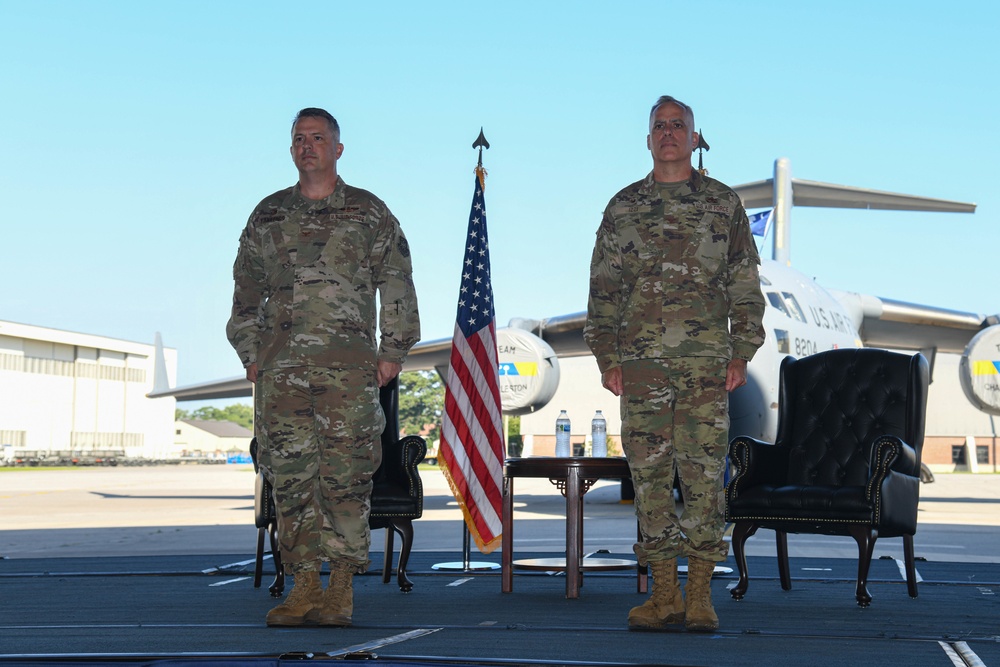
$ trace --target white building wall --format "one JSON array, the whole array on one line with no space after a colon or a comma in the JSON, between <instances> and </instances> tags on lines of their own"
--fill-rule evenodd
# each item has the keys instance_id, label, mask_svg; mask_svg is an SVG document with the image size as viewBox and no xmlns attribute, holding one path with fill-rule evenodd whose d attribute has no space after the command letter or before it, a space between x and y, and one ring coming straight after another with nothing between
<instances>
[{"instance_id":1,"label":"white building wall","mask_svg":"<svg viewBox=\"0 0 1000 667\"><path fill-rule=\"evenodd\" d=\"M67 429L71 432L97 432L97 421L99 410L97 371L96 361L92 363L84 362L78 364L78 370L85 375L75 377L70 395L63 400L72 405L71 416L71 421Z\"/></svg>"},{"instance_id":2,"label":"white building wall","mask_svg":"<svg viewBox=\"0 0 1000 667\"><path fill-rule=\"evenodd\" d=\"M178 420L175 425L174 447L175 457L225 457L227 453L233 451L248 452L252 436L240 437L220 437L186 422Z\"/></svg>"},{"instance_id":3,"label":"white building wall","mask_svg":"<svg viewBox=\"0 0 1000 667\"><path fill-rule=\"evenodd\" d=\"M58 441L57 434L68 429L70 415L64 411L52 410L51 405L65 404L70 394L70 379L61 377L48 377L44 375L4 369L0 371L0 410L6 417L0 421L0 429L24 432L23 448L28 449L52 449Z\"/></svg>"},{"instance_id":4,"label":"white building wall","mask_svg":"<svg viewBox=\"0 0 1000 667\"><path fill-rule=\"evenodd\" d=\"M558 388L552 400L545 406L529 414L521 416L521 433L525 438L525 448L522 455L552 455L554 446L555 422L561 410L566 410L571 422L571 441L575 443L582 439L590 441L591 422L597 410L601 410L606 419L608 435L620 445L621 421L619 399L601 385L601 375L594 356L559 358L560 379ZM534 436L552 436L550 444L548 437L538 438Z\"/></svg>"},{"instance_id":5,"label":"white building wall","mask_svg":"<svg viewBox=\"0 0 1000 667\"><path fill-rule=\"evenodd\" d=\"M97 428L97 433L130 433L126 430L125 415L125 409L126 397L129 387L124 371L124 354L120 352L101 350L98 365L100 372L97 389L98 408L96 412Z\"/></svg>"},{"instance_id":6,"label":"white building wall","mask_svg":"<svg viewBox=\"0 0 1000 667\"><path fill-rule=\"evenodd\" d=\"M110 449L126 451L127 455L157 458L172 449L175 400L171 398L148 399L154 380L155 346L109 338L0 321L0 443L17 449L41 451ZM164 355L169 374L176 374L177 355L175 350L165 348Z\"/></svg>"}]
</instances>

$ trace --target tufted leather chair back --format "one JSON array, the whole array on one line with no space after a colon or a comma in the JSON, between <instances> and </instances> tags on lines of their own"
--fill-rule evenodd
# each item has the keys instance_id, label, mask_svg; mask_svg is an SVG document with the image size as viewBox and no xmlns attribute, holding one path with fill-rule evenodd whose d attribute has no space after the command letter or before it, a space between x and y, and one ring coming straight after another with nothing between
<instances>
[{"instance_id":1,"label":"tufted leather chair back","mask_svg":"<svg viewBox=\"0 0 1000 667\"><path fill-rule=\"evenodd\" d=\"M789 447L787 484L798 486L864 486L870 477L868 454L875 437L894 434L916 450L915 467L907 473L919 478L920 459L924 433L924 406L926 402L926 379L921 383L921 372L926 373L926 364L919 355L908 355L875 349L843 349L825 352L800 359L787 358L781 363L780 379L779 427L775 445Z\"/></svg>"},{"instance_id":2,"label":"tufted leather chair back","mask_svg":"<svg viewBox=\"0 0 1000 667\"><path fill-rule=\"evenodd\" d=\"M381 434L382 460L373 477L371 520L372 527L385 527L385 523L377 520L382 518L403 517L411 519L421 518L423 502L422 484L416 468L426 451L426 445L422 438L414 436L399 437L399 394L397 377L380 390L380 403L385 416L386 426Z\"/></svg>"},{"instance_id":3,"label":"tufted leather chair back","mask_svg":"<svg viewBox=\"0 0 1000 667\"><path fill-rule=\"evenodd\" d=\"M387 386L380 388L380 403L385 416L386 424L381 436L381 443L384 451L388 448L392 448L398 439L399 430L399 396L398 387L399 379L397 375Z\"/></svg>"}]
</instances>

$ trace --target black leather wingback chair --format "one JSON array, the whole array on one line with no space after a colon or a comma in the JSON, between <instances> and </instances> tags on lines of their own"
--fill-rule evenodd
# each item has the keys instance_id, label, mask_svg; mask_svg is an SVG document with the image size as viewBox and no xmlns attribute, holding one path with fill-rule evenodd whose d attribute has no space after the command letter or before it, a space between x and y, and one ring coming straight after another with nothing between
<instances>
[{"instance_id":1,"label":"black leather wingback chair","mask_svg":"<svg viewBox=\"0 0 1000 667\"><path fill-rule=\"evenodd\" d=\"M426 444L423 438L416 436L399 437L398 396L398 377L380 391L380 401L386 420L386 426L381 436L382 461L374 476L369 524L372 529L386 528L383 583L388 583L391 577L395 533L399 533L402 541L397 569L397 582L403 593L412 590L412 583L405 573L413 539L412 521L422 516L423 490L417 467L426 454ZM270 547L276 570L276 578L268 588L273 598L282 595L284 587L284 575L277 540L277 525L271 486L262 471L257 468L256 437L251 444L251 453L257 473L255 493L255 521L258 531L254 579L254 588L261 587L265 535L269 536Z\"/></svg>"},{"instance_id":2,"label":"black leather wingback chair","mask_svg":"<svg viewBox=\"0 0 1000 667\"><path fill-rule=\"evenodd\" d=\"M383 574L383 584L390 580L393 550L394 534L398 533L401 539L400 555L397 567L397 581L401 591L408 592L412 589L412 582L406 577L406 568L413 541L412 520L422 517L423 495L422 483L416 466L425 458L427 449L425 440L418 436L406 436L400 439L398 410L399 402L398 377L380 391L380 400L386 419L386 426L381 436L382 452L382 461L373 479L372 505L368 523L372 529L386 528Z\"/></svg>"},{"instance_id":3,"label":"black leather wingback chair","mask_svg":"<svg viewBox=\"0 0 1000 667\"><path fill-rule=\"evenodd\" d=\"M726 492L726 519L734 524L732 543L740 578L730 594L737 600L745 595L749 583L744 544L761 527L775 530L780 581L784 590L791 589L786 533L849 535L858 543L859 556L856 601L863 608L873 600L867 589L867 577L876 539L902 536L908 592L911 597L918 596L912 539L916 530L920 472L929 372L926 358L873 349L830 350L800 359L784 358L780 370L778 430L774 445L741 436L731 440L729 453L734 472Z\"/></svg>"}]
</instances>

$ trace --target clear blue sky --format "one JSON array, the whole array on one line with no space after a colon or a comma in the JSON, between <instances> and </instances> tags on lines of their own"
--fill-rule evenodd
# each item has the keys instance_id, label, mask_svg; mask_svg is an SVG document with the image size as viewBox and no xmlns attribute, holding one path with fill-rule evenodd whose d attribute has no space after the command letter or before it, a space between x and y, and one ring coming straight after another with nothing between
<instances>
[{"instance_id":1,"label":"clear blue sky","mask_svg":"<svg viewBox=\"0 0 1000 667\"><path fill-rule=\"evenodd\" d=\"M517 316L538 318L585 310L590 252L601 212L615 191L647 174L651 163L645 144L649 106L662 93L690 102L712 150L705 157L711 175L733 185L771 177L774 158L788 157L798 178L979 203L974 216L797 208L793 212L791 263L828 287L981 313L999 312L1000 189L998 182L998 5L994 2L506 2L16 2L0 0L0 295L0 319L151 343L157 330L179 354L179 385L239 375L243 371L223 332L231 301L231 267L246 218L259 199L297 180L288 152L290 120L302 106L323 106L339 118L346 150L338 168L346 181L380 195L400 219L411 244L425 340L451 336L476 154L470 147L482 126L492 147L484 156L498 324Z\"/></svg>"}]
</instances>

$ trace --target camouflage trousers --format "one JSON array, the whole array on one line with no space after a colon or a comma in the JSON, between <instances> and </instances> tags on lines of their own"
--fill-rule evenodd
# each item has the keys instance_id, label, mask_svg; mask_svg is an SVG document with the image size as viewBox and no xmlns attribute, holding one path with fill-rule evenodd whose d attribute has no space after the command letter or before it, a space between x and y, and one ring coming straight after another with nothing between
<instances>
[{"instance_id":1,"label":"camouflage trousers","mask_svg":"<svg viewBox=\"0 0 1000 667\"><path fill-rule=\"evenodd\" d=\"M286 572L291 574L319 569L322 561L346 561L356 572L364 572L369 564L370 529L368 523L373 475L381 461L380 435L386 424L373 371L362 369L331 369L311 367L268 370L257 375L256 428L260 451L259 460L274 489L280 550Z\"/></svg>"},{"instance_id":2,"label":"camouflage trousers","mask_svg":"<svg viewBox=\"0 0 1000 667\"><path fill-rule=\"evenodd\" d=\"M729 426L728 397L725 387L727 360L709 357L682 357L628 362L622 365L624 391L621 401L623 450L628 460L635 489L635 504L641 539L634 547L640 564L682 556L722 562L728 555L728 545L724 540L724 476ZM683 499L683 510L679 515L672 495L676 470Z\"/></svg>"}]
</instances>

